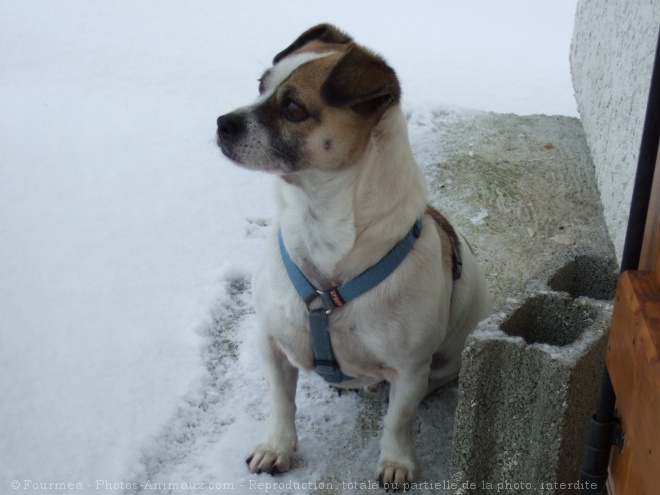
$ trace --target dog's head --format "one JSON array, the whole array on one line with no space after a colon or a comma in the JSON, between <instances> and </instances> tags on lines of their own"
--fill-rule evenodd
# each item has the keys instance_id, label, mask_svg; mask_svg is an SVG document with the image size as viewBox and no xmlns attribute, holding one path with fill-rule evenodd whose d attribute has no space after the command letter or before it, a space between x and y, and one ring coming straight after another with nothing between
<instances>
[{"instance_id":1,"label":"dog's head","mask_svg":"<svg viewBox=\"0 0 660 495\"><path fill-rule=\"evenodd\" d=\"M275 56L272 67L264 72L259 81L259 96L255 102L218 118L217 123L217 142L224 154L237 163L248 168L286 175L309 169L335 170L344 168L358 161L365 151L373 129L390 106L398 104L400 97L400 87L395 73L382 58L354 42L350 37L333 26L321 24L306 31L288 47Z\"/></svg>"}]
</instances>

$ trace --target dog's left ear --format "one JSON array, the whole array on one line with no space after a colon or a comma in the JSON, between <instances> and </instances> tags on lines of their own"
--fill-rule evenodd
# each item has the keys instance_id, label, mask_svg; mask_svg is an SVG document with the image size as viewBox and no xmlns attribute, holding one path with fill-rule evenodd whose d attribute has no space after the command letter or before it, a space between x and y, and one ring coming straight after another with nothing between
<instances>
[{"instance_id":1,"label":"dog's left ear","mask_svg":"<svg viewBox=\"0 0 660 495\"><path fill-rule=\"evenodd\" d=\"M328 105L338 107L350 107L357 112L366 116L370 116L381 110L399 102L401 94L399 82L394 70L379 56L355 44L349 48L332 70L321 88L321 96Z\"/></svg>"},{"instance_id":2,"label":"dog's left ear","mask_svg":"<svg viewBox=\"0 0 660 495\"><path fill-rule=\"evenodd\" d=\"M346 44L352 41L351 37L333 25L325 23L314 26L303 33L290 45L275 56L272 62L275 64L292 53L313 41L317 41L332 44Z\"/></svg>"}]
</instances>

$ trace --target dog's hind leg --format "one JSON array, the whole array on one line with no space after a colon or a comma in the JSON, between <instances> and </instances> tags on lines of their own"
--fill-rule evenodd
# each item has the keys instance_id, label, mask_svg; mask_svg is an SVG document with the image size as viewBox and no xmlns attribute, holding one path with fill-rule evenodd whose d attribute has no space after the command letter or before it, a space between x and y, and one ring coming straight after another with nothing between
<instances>
[{"instance_id":1,"label":"dog's hind leg","mask_svg":"<svg viewBox=\"0 0 660 495\"><path fill-rule=\"evenodd\" d=\"M461 365L461 358L460 354L447 358L441 353L437 353L433 355L426 394L427 397L438 389L452 381L458 378Z\"/></svg>"},{"instance_id":2,"label":"dog's hind leg","mask_svg":"<svg viewBox=\"0 0 660 495\"><path fill-rule=\"evenodd\" d=\"M295 424L295 416L296 410L295 399L298 371L290 362L271 337L264 336L264 341L262 347L263 366L271 401L271 408L266 436L261 443L257 445L246 461L251 473L259 473L266 472L272 474L289 471L291 464L291 457L297 446L297 436Z\"/></svg>"}]
</instances>

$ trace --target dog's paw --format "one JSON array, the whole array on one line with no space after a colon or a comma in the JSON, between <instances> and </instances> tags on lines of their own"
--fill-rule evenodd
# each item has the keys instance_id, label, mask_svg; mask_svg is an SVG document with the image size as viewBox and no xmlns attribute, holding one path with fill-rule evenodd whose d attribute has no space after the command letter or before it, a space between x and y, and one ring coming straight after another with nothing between
<instances>
[{"instance_id":1,"label":"dog's paw","mask_svg":"<svg viewBox=\"0 0 660 495\"><path fill-rule=\"evenodd\" d=\"M285 472L290 469L291 465L292 450L279 448L267 443L258 445L246 460L250 472L254 474L267 473L272 475Z\"/></svg>"},{"instance_id":2,"label":"dog's paw","mask_svg":"<svg viewBox=\"0 0 660 495\"><path fill-rule=\"evenodd\" d=\"M381 488L385 488L386 491L407 491L415 476L415 468L413 464L405 464L403 463L380 460L376 474Z\"/></svg>"}]
</instances>

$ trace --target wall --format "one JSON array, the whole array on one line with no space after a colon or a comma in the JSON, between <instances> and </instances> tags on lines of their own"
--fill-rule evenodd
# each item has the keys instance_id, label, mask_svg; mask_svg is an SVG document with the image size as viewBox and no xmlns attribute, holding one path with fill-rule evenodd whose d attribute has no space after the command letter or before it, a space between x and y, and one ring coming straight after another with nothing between
<instances>
[{"instance_id":1,"label":"wall","mask_svg":"<svg viewBox=\"0 0 660 495\"><path fill-rule=\"evenodd\" d=\"M579 111L596 171L597 181L603 204L606 223L615 248L617 259L621 259L647 101L654 55L660 23L660 0L578 0L574 31L570 55L572 78Z\"/></svg>"}]
</instances>

